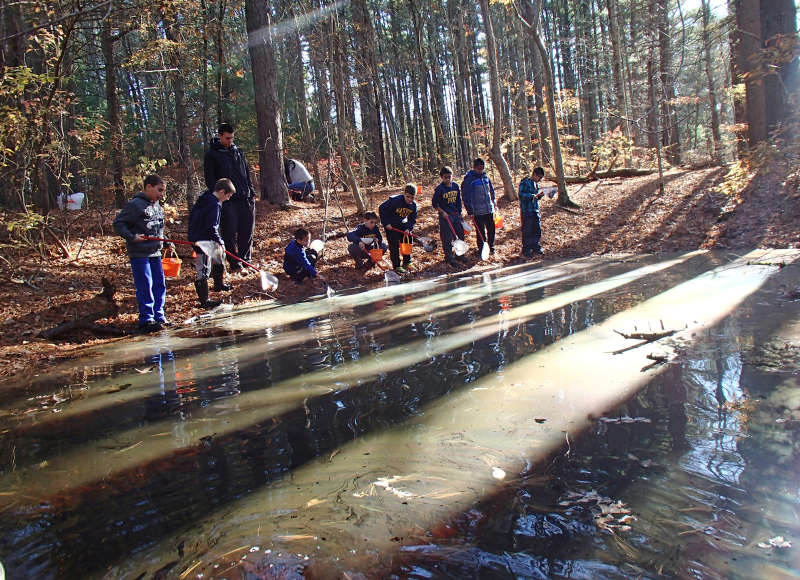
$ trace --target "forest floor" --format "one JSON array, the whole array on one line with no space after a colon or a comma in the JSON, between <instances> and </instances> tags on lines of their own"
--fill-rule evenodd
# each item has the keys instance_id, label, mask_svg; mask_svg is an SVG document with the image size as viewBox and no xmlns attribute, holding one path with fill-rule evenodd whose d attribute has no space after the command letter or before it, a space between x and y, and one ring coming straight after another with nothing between
<instances>
[{"instance_id":1,"label":"forest floor","mask_svg":"<svg viewBox=\"0 0 800 580\"><path fill-rule=\"evenodd\" d=\"M665 195L659 195L656 176L599 181L569 187L570 197L582 207L578 211L565 211L546 198L541 203L544 256L534 259L545 263L592 254L673 252L703 248L800 247L800 180L796 169L776 165L757 178L749 177L732 197L714 189L725 179L725 168L673 169L665 175ZM8 263L0 263L0 376L12 376L62 359L78 356L80 349L115 339L101 333L105 328L134 332L137 320L136 300L123 240L115 235L111 226L115 212L95 209L56 215L70 230L69 259L48 236L44 252L3 249ZM320 287L294 285L282 272L283 249L298 226L310 229L313 238L321 237L324 211L319 203L297 203L293 209L283 210L259 201L253 258L256 263L279 276L281 283L274 297L286 304L320 292ZM522 262L518 204L504 200L498 186L499 206L505 225L497 234L496 253L489 262L479 262L473 251L475 247L474 233L470 239L469 264L460 269L495 267ZM376 267L365 273L356 271L347 253L345 238L330 239L319 267L334 289L375 286L383 282L382 272ZM194 272L191 248L177 247L184 262L179 278L168 280L167 317L178 324L201 313L193 286ZM115 284L119 315L99 320L94 330L77 330L47 341L39 333L67 320L106 308L109 304L99 296L102 276ZM260 292L257 274L245 272L226 276L236 287L223 298L236 304L271 299ZM429 203L435 182L425 183L416 203L420 209L416 232L438 238L438 220ZM428 254L415 245L414 258L419 278L456 271L444 263L441 250ZM360 222L353 203L345 203L343 209L331 204L327 232L343 232L342 212L350 228ZM369 207L375 209L386 197L400 192L397 187L368 189ZM184 238L187 220L185 213L166 229L169 237Z\"/></svg>"}]
</instances>

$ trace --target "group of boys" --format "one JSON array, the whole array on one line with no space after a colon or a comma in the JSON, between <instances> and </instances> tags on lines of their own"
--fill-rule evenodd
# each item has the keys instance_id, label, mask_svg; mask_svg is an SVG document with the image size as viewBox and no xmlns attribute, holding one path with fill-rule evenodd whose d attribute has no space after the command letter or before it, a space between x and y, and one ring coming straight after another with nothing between
<instances>
[{"instance_id":1,"label":"group of boys","mask_svg":"<svg viewBox=\"0 0 800 580\"><path fill-rule=\"evenodd\" d=\"M138 302L140 332L154 332L170 325L164 313L166 287L161 258L164 239L164 211L159 203L167 189L160 176L150 175L144 181L144 189L125 205L114 221L114 228L126 241ZM460 187L452 179L452 168L444 166L440 172L441 182L434 190L432 205L438 212L440 233L446 263L455 267L468 261L464 256L455 254L452 243L465 238L462 204L478 232L479 248L485 240L493 255L495 239L494 215L496 211L495 193L482 159L477 158ZM402 194L390 197L380 205L378 214L366 212L364 222L347 234L348 250L358 269L368 269L378 262L383 251L388 249L393 268L400 275L412 270L411 252L401 252L401 244L412 243L417 216L416 196L419 188L414 184L407 184ZM214 291L228 291L232 287L224 282L225 254L237 264L245 260L227 250L220 228L224 205L236 196L237 188L230 178L220 178L195 202L189 214L188 241L194 244L196 273L195 288L202 308L217 307L221 301L209 299L209 277L214 281ZM523 256L528 257L543 253L540 245L541 233L538 201L544 196L537 183L544 177L544 169L537 167L531 177L523 179L519 187ZM299 228L285 250L283 268L287 275L298 285L308 279L326 280L316 269L317 252L309 247L310 235L306 229ZM379 220L386 234L385 244L378 225ZM250 188L249 178L241 184ZM244 200L250 202L249 195Z\"/></svg>"},{"instance_id":2,"label":"group of boys","mask_svg":"<svg viewBox=\"0 0 800 580\"><path fill-rule=\"evenodd\" d=\"M447 165L440 170L441 182L436 186L432 199L432 207L437 210L439 217L439 228L445 262L454 267L467 262L467 258L453 252L453 242L465 239L462 203L468 218L475 227L479 251L484 241L488 244L490 254L494 254L496 200L493 185L485 170L485 161L478 157L463 179L461 186L452 181L453 171ZM415 199L418 189L415 184L408 184L401 195L392 196L380 205L378 215L373 212L366 212L364 222L348 233L347 238L350 243L348 250L358 269L369 269L372 265L371 249L389 250L392 267L400 274L405 274L412 266L410 253L401 255L400 244L404 239L408 241L414 237L413 229L417 219L417 207ZM541 235L539 200L545 195L538 186L545 173L540 166L533 170L531 177L524 178L520 183L519 192L521 215L522 255L528 258L544 253L540 245ZM383 242L378 226L379 219L384 228L388 244Z\"/></svg>"}]
</instances>

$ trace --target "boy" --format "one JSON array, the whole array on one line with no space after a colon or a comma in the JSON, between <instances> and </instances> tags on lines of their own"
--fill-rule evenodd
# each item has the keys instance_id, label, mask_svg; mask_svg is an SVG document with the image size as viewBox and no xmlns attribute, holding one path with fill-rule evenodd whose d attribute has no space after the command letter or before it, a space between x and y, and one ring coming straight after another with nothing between
<instances>
[{"instance_id":1,"label":"boy","mask_svg":"<svg viewBox=\"0 0 800 580\"><path fill-rule=\"evenodd\" d=\"M284 157L284 166L285 176L292 199L299 201L313 201L314 182L312 176L303 164L298 160Z\"/></svg>"},{"instance_id":2,"label":"boy","mask_svg":"<svg viewBox=\"0 0 800 580\"><path fill-rule=\"evenodd\" d=\"M452 246L453 240L453 229L458 239L463 240L464 236L461 217L462 207L459 185L452 182L452 169L446 165L440 170L441 183L435 188L432 200L432 206L439 212L439 222L440 234L446 263L454 267L458 265L456 260L467 261L466 257L453 255Z\"/></svg>"},{"instance_id":3,"label":"boy","mask_svg":"<svg viewBox=\"0 0 800 580\"><path fill-rule=\"evenodd\" d=\"M357 269L368 269L372 267L374 263L371 259L368 252L370 249L377 248L386 250L388 246L384 243L378 226L378 216L373 212L365 212L365 222L360 224L352 231L347 234L347 239L351 242L348 248L349 255L355 260ZM361 238L371 238L374 240L369 244L365 244Z\"/></svg>"},{"instance_id":4,"label":"boy","mask_svg":"<svg viewBox=\"0 0 800 580\"><path fill-rule=\"evenodd\" d=\"M315 267L318 257L315 251L307 248L310 240L309 232L302 228L295 230L294 238L288 245L285 250L284 260L283 264L284 270L295 283L300 284L306 279L311 279L316 278L324 282L325 278L316 271Z\"/></svg>"},{"instance_id":5,"label":"boy","mask_svg":"<svg viewBox=\"0 0 800 580\"><path fill-rule=\"evenodd\" d=\"M405 185L404 194L392 196L379 206L379 213L381 222L386 232L392 265L395 271L400 274L406 274L411 264L411 255L403 256L402 266L400 260L399 246L405 234L410 236L417 218L417 207L414 200L417 192L417 186L413 182Z\"/></svg>"},{"instance_id":6,"label":"boy","mask_svg":"<svg viewBox=\"0 0 800 580\"><path fill-rule=\"evenodd\" d=\"M494 212L496 207L494 190L491 181L485 172L485 164L483 159L477 157L473 163L473 169L466 173L461 186L463 201L469 216L473 216L478 230L476 234L478 246L478 252L480 252L483 239L489 245L490 253L494 254L495 235Z\"/></svg>"},{"instance_id":7,"label":"boy","mask_svg":"<svg viewBox=\"0 0 800 580\"><path fill-rule=\"evenodd\" d=\"M536 254L542 255L544 253L540 245L541 233L539 205L538 201L544 196L544 192L540 191L539 183L545 174L543 167L536 167L533 171L532 177L523 179L519 186L519 195L521 214L522 246L522 256L529 258Z\"/></svg>"},{"instance_id":8,"label":"boy","mask_svg":"<svg viewBox=\"0 0 800 580\"><path fill-rule=\"evenodd\" d=\"M164 212L158 201L164 197L166 187L164 182L158 175L150 175L145 178L143 191L136 194L122 209L116 217L113 223L114 230L125 239L132 271L139 311L138 328L140 332L159 332L167 323L164 310L166 291L165 280L161 260L162 242L145 239L145 236L160 238L164 238Z\"/></svg>"},{"instance_id":9,"label":"boy","mask_svg":"<svg viewBox=\"0 0 800 580\"><path fill-rule=\"evenodd\" d=\"M223 282L224 270L224 243L219 231L220 220L222 211L222 204L230 199L236 191L231 179L224 178L219 180L214 184L213 191L207 191L198 198L190 212L188 230L188 240L193 242L204 241L216 242L220 255L212 256L205 254L200 247L195 246L196 260L196 279L194 284L201 306L208 309L221 305L221 301L213 301L208 299L209 293L208 283L209 273L214 282L214 291L228 291L233 287Z\"/></svg>"}]
</instances>

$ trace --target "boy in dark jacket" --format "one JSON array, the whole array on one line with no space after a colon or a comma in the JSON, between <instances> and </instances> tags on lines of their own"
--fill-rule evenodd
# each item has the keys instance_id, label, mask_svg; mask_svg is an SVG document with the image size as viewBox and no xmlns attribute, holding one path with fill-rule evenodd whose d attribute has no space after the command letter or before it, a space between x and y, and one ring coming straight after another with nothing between
<instances>
[{"instance_id":1,"label":"boy in dark jacket","mask_svg":"<svg viewBox=\"0 0 800 580\"><path fill-rule=\"evenodd\" d=\"M219 291L231 290L231 286L224 283L224 243L219 231L219 226L223 203L229 200L235 192L235 188L231 180L225 178L217 181L212 191L207 191L198 198L190 212L188 230L188 240L193 242L204 241L210 241L219 245L221 256L209 256L199 247L195 245L196 261L196 279L194 284L201 306L205 308L212 308L217 306L222 302L209 300L208 275L214 280L214 290Z\"/></svg>"},{"instance_id":2,"label":"boy in dark jacket","mask_svg":"<svg viewBox=\"0 0 800 580\"><path fill-rule=\"evenodd\" d=\"M456 260L468 261L464 256L454 256L452 251L453 235L453 229L457 238L463 240L464 236L461 217L462 205L459 186L452 181L452 168L445 166L440 170L441 183L435 188L432 200L432 206L439 212L439 224L441 240L446 262L453 267L457 266Z\"/></svg>"},{"instance_id":3,"label":"boy in dark jacket","mask_svg":"<svg viewBox=\"0 0 800 580\"><path fill-rule=\"evenodd\" d=\"M310 236L307 230L300 228L294 233L294 239L286 246L283 264L284 270L294 282L298 284L302 283L305 279L312 279L316 278L324 282L325 278L315 270L315 266L318 259L318 255L314 250L307 248L310 240Z\"/></svg>"},{"instance_id":4,"label":"boy in dark jacket","mask_svg":"<svg viewBox=\"0 0 800 580\"><path fill-rule=\"evenodd\" d=\"M544 168L536 167L533 171L532 177L523 179L519 186L519 197L521 213L522 253L524 257L531 257L535 254L544 254L540 244L541 234L540 215L538 202L545 193L540 191L539 182L545 176Z\"/></svg>"},{"instance_id":5,"label":"boy in dark jacket","mask_svg":"<svg viewBox=\"0 0 800 580\"><path fill-rule=\"evenodd\" d=\"M383 242L378 225L378 216L373 212L365 212L365 222L360 224L352 231L347 234L347 239L351 242L348 248L349 255L354 258L357 269L368 269L372 267L374 263L367 252L371 249L379 248L385 250L389 247ZM365 243L362 239L371 239L373 240L369 243Z\"/></svg>"},{"instance_id":6,"label":"boy in dark jacket","mask_svg":"<svg viewBox=\"0 0 800 580\"><path fill-rule=\"evenodd\" d=\"M166 188L164 181L157 174L145 177L143 192L137 193L122 209L116 217L113 223L114 230L126 241L136 292L139 314L138 327L141 332L157 332L167 323L164 309L166 292L165 279L161 260L162 242L146 240L144 236L164 238L164 212L158 201L163 198Z\"/></svg>"},{"instance_id":7,"label":"boy in dark jacket","mask_svg":"<svg viewBox=\"0 0 800 580\"><path fill-rule=\"evenodd\" d=\"M468 215L473 216L478 230L476 234L478 246L479 252L482 244L481 236L489 244L491 254L494 253L495 234L494 215L496 206L495 199L495 193L491 181L485 172L485 164L482 158L476 158L473 163L473 169L466 174L461 186L462 198Z\"/></svg>"},{"instance_id":8,"label":"boy in dark jacket","mask_svg":"<svg viewBox=\"0 0 800 580\"><path fill-rule=\"evenodd\" d=\"M235 188L235 192L230 201L223 206L220 229L227 250L242 259L249 262L251 257L255 219L255 195L245 154L234 142L234 127L227 123L221 123L218 130L218 136L213 139L204 159L204 172L206 187L211 192L219 179L226 178L231 180ZM229 257L229 268L231 272L241 270L241 264Z\"/></svg>"},{"instance_id":9,"label":"boy in dark jacket","mask_svg":"<svg viewBox=\"0 0 800 580\"><path fill-rule=\"evenodd\" d=\"M385 229L389 248L391 261L395 271L401 274L406 273L411 263L411 255L403 256L403 262L401 267L399 246L405 234L410 236L417 218L417 207L414 200L417 192L417 184L410 183L405 185L404 194L392 196L379 206L379 213L381 222Z\"/></svg>"}]
</instances>

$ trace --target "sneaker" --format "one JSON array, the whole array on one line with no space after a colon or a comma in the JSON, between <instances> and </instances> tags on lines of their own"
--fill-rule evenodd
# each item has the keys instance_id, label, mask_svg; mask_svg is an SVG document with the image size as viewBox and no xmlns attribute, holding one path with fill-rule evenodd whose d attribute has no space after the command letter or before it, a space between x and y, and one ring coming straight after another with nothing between
<instances>
[{"instance_id":1,"label":"sneaker","mask_svg":"<svg viewBox=\"0 0 800 580\"><path fill-rule=\"evenodd\" d=\"M544 255L545 252L540 248L541 249L534 250L534 252L532 253L539 255Z\"/></svg>"},{"instance_id":2,"label":"sneaker","mask_svg":"<svg viewBox=\"0 0 800 580\"><path fill-rule=\"evenodd\" d=\"M406 268L402 266L397 266L399 267L395 268L395 272L401 275L404 275L408 273L409 272Z\"/></svg>"},{"instance_id":3,"label":"sneaker","mask_svg":"<svg viewBox=\"0 0 800 580\"><path fill-rule=\"evenodd\" d=\"M166 319L162 319L164 320L157 320L156 323L161 325L162 327L167 328L171 328L175 326L172 322Z\"/></svg>"},{"instance_id":4,"label":"sneaker","mask_svg":"<svg viewBox=\"0 0 800 580\"><path fill-rule=\"evenodd\" d=\"M161 331L163 329L162 324L154 321L150 321L143 324L140 324L138 328L138 332L145 334L153 333Z\"/></svg>"},{"instance_id":5,"label":"sneaker","mask_svg":"<svg viewBox=\"0 0 800 580\"><path fill-rule=\"evenodd\" d=\"M461 262L461 263L465 264L469 263L469 260L466 255L461 255L463 256L456 256L455 258L456 260Z\"/></svg>"},{"instance_id":6,"label":"sneaker","mask_svg":"<svg viewBox=\"0 0 800 580\"><path fill-rule=\"evenodd\" d=\"M527 258L532 258L534 254L532 250L527 250L521 253L521 255L522 257Z\"/></svg>"}]
</instances>

